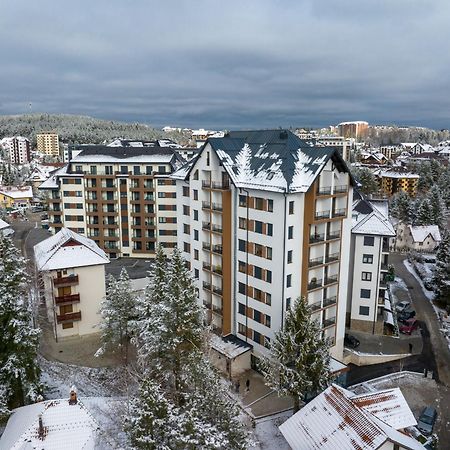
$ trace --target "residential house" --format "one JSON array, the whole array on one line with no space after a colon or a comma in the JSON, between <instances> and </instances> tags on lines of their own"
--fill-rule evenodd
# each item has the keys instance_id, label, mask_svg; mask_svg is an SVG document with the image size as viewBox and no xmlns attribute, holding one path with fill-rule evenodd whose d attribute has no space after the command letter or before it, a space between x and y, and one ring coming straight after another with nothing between
<instances>
[{"instance_id":1,"label":"residential house","mask_svg":"<svg viewBox=\"0 0 450 450\"><path fill-rule=\"evenodd\" d=\"M57 339L73 336L81 336L99 332L100 316L100 304L104 299L106 291L105 284L105 264L110 263L106 253L102 250L92 240L63 227L59 232L34 246L36 269L41 282L41 294L44 298L48 319L52 326L54 334Z\"/></svg>"},{"instance_id":2,"label":"residential house","mask_svg":"<svg viewBox=\"0 0 450 450\"><path fill-rule=\"evenodd\" d=\"M353 182L347 167L337 149L312 146L287 130L229 132L223 138L209 138L197 157L172 175L177 182L178 234L178 246L190 264L199 291L199 302L206 307L207 321L220 336L233 335L252 346L253 358L267 352L266 347L283 325L286 313L297 297L304 296L311 307L313 316L319 323L323 334L332 342L331 355L338 359L342 359L347 292L347 268L349 264L351 209Z\"/></svg>"},{"instance_id":3,"label":"residential house","mask_svg":"<svg viewBox=\"0 0 450 450\"><path fill-rule=\"evenodd\" d=\"M408 428L417 425L415 418L399 388L390 389L358 395L333 384L280 426L279 428L292 450L414 450L424 450L424 446L408 433Z\"/></svg>"},{"instance_id":4,"label":"residential house","mask_svg":"<svg viewBox=\"0 0 450 450\"><path fill-rule=\"evenodd\" d=\"M423 252L433 252L441 242L441 234L437 225L419 226L408 225L402 222L399 222L396 227L396 233L395 246L396 250L413 250Z\"/></svg>"},{"instance_id":5,"label":"residential house","mask_svg":"<svg viewBox=\"0 0 450 450\"><path fill-rule=\"evenodd\" d=\"M11 209L24 209L29 208L33 199L33 194L31 186L18 187L10 186L0 187L0 208Z\"/></svg>"}]
</instances>

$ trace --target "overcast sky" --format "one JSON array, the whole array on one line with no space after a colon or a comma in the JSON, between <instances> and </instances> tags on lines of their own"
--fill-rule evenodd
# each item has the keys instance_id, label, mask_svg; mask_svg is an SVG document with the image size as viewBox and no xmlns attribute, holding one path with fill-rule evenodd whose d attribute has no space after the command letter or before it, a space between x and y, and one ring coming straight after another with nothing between
<instances>
[{"instance_id":1,"label":"overcast sky","mask_svg":"<svg viewBox=\"0 0 450 450\"><path fill-rule=\"evenodd\" d=\"M83 114L101 118L143 122L158 126L169 125L228 129L288 126L323 126L347 120L366 120L372 123L391 123L450 128L450 0L158 0L0 0L0 114L19 114L28 112L30 101L34 112Z\"/></svg>"}]
</instances>

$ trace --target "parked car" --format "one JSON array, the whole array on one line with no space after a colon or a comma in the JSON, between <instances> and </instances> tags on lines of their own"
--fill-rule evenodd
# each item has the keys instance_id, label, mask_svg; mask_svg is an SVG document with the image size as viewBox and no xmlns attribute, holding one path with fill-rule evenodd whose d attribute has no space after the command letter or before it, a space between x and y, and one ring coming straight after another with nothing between
<instances>
[{"instance_id":1,"label":"parked car","mask_svg":"<svg viewBox=\"0 0 450 450\"><path fill-rule=\"evenodd\" d=\"M360 341L355 337L351 335L347 334L345 334L344 343L345 346L352 348L356 348L360 345Z\"/></svg>"},{"instance_id":2,"label":"parked car","mask_svg":"<svg viewBox=\"0 0 450 450\"><path fill-rule=\"evenodd\" d=\"M400 303L396 304L395 309L397 313L401 313L404 310L409 307L411 303L408 301L401 301Z\"/></svg>"},{"instance_id":3,"label":"parked car","mask_svg":"<svg viewBox=\"0 0 450 450\"><path fill-rule=\"evenodd\" d=\"M434 407L426 407L421 414L419 418L417 428L425 435L429 435L433 432L433 428L437 418L437 413Z\"/></svg>"},{"instance_id":4,"label":"parked car","mask_svg":"<svg viewBox=\"0 0 450 450\"><path fill-rule=\"evenodd\" d=\"M400 322L404 323L413 318L417 315L416 314L415 310L414 310L410 308L403 310L402 312L398 314L397 319Z\"/></svg>"},{"instance_id":5,"label":"parked car","mask_svg":"<svg viewBox=\"0 0 450 450\"><path fill-rule=\"evenodd\" d=\"M401 333L411 335L413 331L417 329L419 325L418 321L414 318L410 318L401 326L400 326L399 330Z\"/></svg>"}]
</instances>

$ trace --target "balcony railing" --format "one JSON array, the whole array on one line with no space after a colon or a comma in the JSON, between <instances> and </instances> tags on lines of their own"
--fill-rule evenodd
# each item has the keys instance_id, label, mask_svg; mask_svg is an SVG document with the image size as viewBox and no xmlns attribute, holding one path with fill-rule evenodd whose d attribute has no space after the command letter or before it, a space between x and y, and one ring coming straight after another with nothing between
<instances>
[{"instance_id":1,"label":"balcony railing","mask_svg":"<svg viewBox=\"0 0 450 450\"><path fill-rule=\"evenodd\" d=\"M325 262L327 263L334 262L339 260L339 253L332 253L334 254L327 255L325 258Z\"/></svg>"},{"instance_id":2,"label":"balcony railing","mask_svg":"<svg viewBox=\"0 0 450 450\"><path fill-rule=\"evenodd\" d=\"M387 281L382 279L380 281L380 288L387 288Z\"/></svg>"},{"instance_id":3,"label":"balcony railing","mask_svg":"<svg viewBox=\"0 0 450 450\"><path fill-rule=\"evenodd\" d=\"M208 291L212 291L212 285L210 283L204 282L203 283L203 289L204 289Z\"/></svg>"},{"instance_id":4,"label":"balcony railing","mask_svg":"<svg viewBox=\"0 0 450 450\"><path fill-rule=\"evenodd\" d=\"M308 267L314 267L323 264L324 258L322 257L317 257L319 258L310 259L308 262Z\"/></svg>"},{"instance_id":5,"label":"balcony railing","mask_svg":"<svg viewBox=\"0 0 450 450\"><path fill-rule=\"evenodd\" d=\"M210 251L211 249L211 244L206 242L203 242L202 245L202 249L205 250Z\"/></svg>"},{"instance_id":6,"label":"balcony railing","mask_svg":"<svg viewBox=\"0 0 450 450\"><path fill-rule=\"evenodd\" d=\"M338 275L333 275L331 276L325 277L324 285L328 285L336 283L338 280Z\"/></svg>"},{"instance_id":7,"label":"balcony railing","mask_svg":"<svg viewBox=\"0 0 450 450\"><path fill-rule=\"evenodd\" d=\"M224 190L229 189L230 186L228 181L217 182L208 180L203 180L202 183L202 187L204 188L208 188L220 190Z\"/></svg>"},{"instance_id":8,"label":"balcony railing","mask_svg":"<svg viewBox=\"0 0 450 450\"><path fill-rule=\"evenodd\" d=\"M389 264L381 263L381 270L383 271L387 271L389 270L388 265Z\"/></svg>"},{"instance_id":9,"label":"balcony railing","mask_svg":"<svg viewBox=\"0 0 450 450\"><path fill-rule=\"evenodd\" d=\"M321 302L320 301L309 305L309 307L312 313L313 312L314 312L322 308Z\"/></svg>"},{"instance_id":10,"label":"balcony railing","mask_svg":"<svg viewBox=\"0 0 450 450\"><path fill-rule=\"evenodd\" d=\"M80 321L81 319L81 312L72 312L74 313L69 313L61 315L57 315L57 322L60 323L72 321Z\"/></svg>"},{"instance_id":11,"label":"balcony railing","mask_svg":"<svg viewBox=\"0 0 450 450\"><path fill-rule=\"evenodd\" d=\"M221 315L223 314L223 309L222 307L218 305L212 304L212 310L217 313Z\"/></svg>"},{"instance_id":12,"label":"balcony railing","mask_svg":"<svg viewBox=\"0 0 450 450\"><path fill-rule=\"evenodd\" d=\"M342 209L337 209L332 212L332 217L334 218L338 217L342 217L346 216L346 209L344 208L340 208Z\"/></svg>"},{"instance_id":13,"label":"balcony railing","mask_svg":"<svg viewBox=\"0 0 450 450\"><path fill-rule=\"evenodd\" d=\"M338 239L340 238L340 234L341 234L340 230L336 231L333 231L328 233L327 236L327 240L331 240Z\"/></svg>"},{"instance_id":14,"label":"balcony railing","mask_svg":"<svg viewBox=\"0 0 450 450\"><path fill-rule=\"evenodd\" d=\"M330 195L331 193L331 187L319 187L317 191L317 194L320 195Z\"/></svg>"},{"instance_id":15,"label":"balcony railing","mask_svg":"<svg viewBox=\"0 0 450 450\"><path fill-rule=\"evenodd\" d=\"M315 235L310 235L309 243L316 243L321 242L325 240L325 235L323 234L313 234Z\"/></svg>"},{"instance_id":16,"label":"balcony railing","mask_svg":"<svg viewBox=\"0 0 450 450\"><path fill-rule=\"evenodd\" d=\"M54 278L54 286L69 285L73 284L77 284L79 281L78 275L67 275L69 276Z\"/></svg>"},{"instance_id":17,"label":"balcony railing","mask_svg":"<svg viewBox=\"0 0 450 450\"><path fill-rule=\"evenodd\" d=\"M323 300L323 307L327 307L330 306L335 305L337 301L337 297L335 296L331 297L330 297Z\"/></svg>"},{"instance_id":18,"label":"balcony railing","mask_svg":"<svg viewBox=\"0 0 450 450\"><path fill-rule=\"evenodd\" d=\"M212 252L216 253L221 254L223 253L223 249L222 245L213 245L212 248Z\"/></svg>"},{"instance_id":19,"label":"balcony railing","mask_svg":"<svg viewBox=\"0 0 450 450\"><path fill-rule=\"evenodd\" d=\"M78 294L71 294L73 295L69 295L57 296L55 298L55 302L56 304L69 303L75 303L80 302L80 295Z\"/></svg>"},{"instance_id":20,"label":"balcony railing","mask_svg":"<svg viewBox=\"0 0 450 450\"><path fill-rule=\"evenodd\" d=\"M348 190L348 186L346 185L338 185L336 187L335 185L333 192L335 193L333 194L346 193Z\"/></svg>"},{"instance_id":21,"label":"balcony railing","mask_svg":"<svg viewBox=\"0 0 450 450\"><path fill-rule=\"evenodd\" d=\"M212 302L211 300L204 299L203 301L203 305L208 308L211 308Z\"/></svg>"},{"instance_id":22,"label":"balcony railing","mask_svg":"<svg viewBox=\"0 0 450 450\"><path fill-rule=\"evenodd\" d=\"M330 211L328 210L326 211L319 211L315 212L315 219L318 220L329 219L330 217Z\"/></svg>"},{"instance_id":23,"label":"balcony railing","mask_svg":"<svg viewBox=\"0 0 450 450\"><path fill-rule=\"evenodd\" d=\"M322 281L321 279L319 280L313 280L308 283L308 290L311 290L322 287Z\"/></svg>"},{"instance_id":24,"label":"balcony railing","mask_svg":"<svg viewBox=\"0 0 450 450\"><path fill-rule=\"evenodd\" d=\"M213 286L213 292L218 295L223 295L223 291L222 288L221 288L217 286Z\"/></svg>"},{"instance_id":25,"label":"balcony railing","mask_svg":"<svg viewBox=\"0 0 450 450\"><path fill-rule=\"evenodd\" d=\"M321 327L325 328L329 327L335 324L336 322L336 317L332 317L332 318L325 319L323 322L323 326Z\"/></svg>"}]
</instances>

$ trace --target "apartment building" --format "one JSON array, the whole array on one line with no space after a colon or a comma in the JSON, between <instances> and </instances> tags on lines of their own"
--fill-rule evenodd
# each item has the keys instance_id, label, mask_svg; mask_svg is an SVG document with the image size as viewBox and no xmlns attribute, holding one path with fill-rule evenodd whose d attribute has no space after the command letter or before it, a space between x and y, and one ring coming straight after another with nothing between
<instances>
[{"instance_id":1,"label":"apartment building","mask_svg":"<svg viewBox=\"0 0 450 450\"><path fill-rule=\"evenodd\" d=\"M418 183L420 176L414 173L408 172L401 168L396 168L394 169L379 171L378 175L380 182L380 186L383 192L389 196L391 196L401 191L408 193L411 196L415 196L417 192Z\"/></svg>"},{"instance_id":2,"label":"apartment building","mask_svg":"<svg viewBox=\"0 0 450 450\"><path fill-rule=\"evenodd\" d=\"M177 180L177 202L179 210L178 231L178 245L189 262L198 286L199 300L206 308L208 321L217 334L224 336L233 335L253 346L253 358L267 351L266 346L283 325L286 311L298 296L305 296L326 337L332 341L332 357L342 358L347 292L347 269L349 262L352 190L352 181L346 165L338 151L324 147L314 147L286 130L265 130L267 131L231 132L220 138L209 138L198 156L173 174L173 178Z\"/></svg>"},{"instance_id":3,"label":"apartment building","mask_svg":"<svg viewBox=\"0 0 450 450\"><path fill-rule=\"evenodd\" d=\"M59 136L55 133L47 132L45 133L39 133L36 135L37 147L37 151L44 154L57 157L60 157Z\"/></svg>"},{"instance_id":4,"label":"apartment building","mask_svg":"<svg viewBox=\"0 0 450 450\"><path fill-rule=\"evenodd\" d=\"M396 235L394 229L388 218L388 205L386 201L369 201L356 192L352 210L352 228L350 250L349 283L347 305L348 324L351 329L383 335L385 322L389 323L392 317L385 313L385 309L389 310L389 303L385 300L390 298L387 292L388 284L388 274L389 240Z\"/></svg>"},{"instance_id":5,"label":"apartment building","mask_svg":"<svg viewBox=\"0 0 450 450\"><path fill-rule=\"evenodd\" d=\"M99 332L99 326L101 319L99 312L101 303L104 299L106 291L105 282L105 264L110 263L107 255L93 241L66 228L62 228L60 232L34 246L36 266L41 282L40 294L45 302L48 319L51 325L56 339L73 336L81 336Z\"/></svg>"},{"instance_id":6,"label":"apartment building","mask_svg":"<svg viewBox=\"0 0 450 450\"><path fill-rule=\"evenodd\" d=\"M340 136L348 138L354 138L359 140L367 135L369 128L368 122L364 121L352 121L348 122L342 122L338 124L337 128Z\"/></svg>"},{"instance_id":7,"label":"apartment building","mask_svg":"<svg viewBox=\"0 0 450 450\"><path fill-rule=\"evenodd\" d=\"M0 146L4 148L7 152L9 160L12 164L25 164L31 161L30 153L31 149L30 141L24 137L16 136L14 137L10 137L4 138L0 140Z\"/></svg>"},{"instance_id":8,"label":"apartment building","mask_svg":"<svg viewBox=\"0 0 450 450\"><path fill-rule=\"evenodd\" d=\"M145 148L101 146L84 146L82 151L75 156L65 168L60 170L39 187L49 191L49 225L51 230L56 232L65 227L91 238L112 258L123 256L142 257L154 257L156 247L159 242L169 253L177 241L177 214L175 181L168 177L179 166L179 159L174 149L157 147Z\"/></svg>"}]
</instances>

